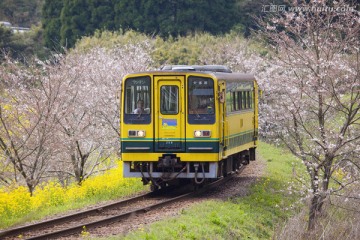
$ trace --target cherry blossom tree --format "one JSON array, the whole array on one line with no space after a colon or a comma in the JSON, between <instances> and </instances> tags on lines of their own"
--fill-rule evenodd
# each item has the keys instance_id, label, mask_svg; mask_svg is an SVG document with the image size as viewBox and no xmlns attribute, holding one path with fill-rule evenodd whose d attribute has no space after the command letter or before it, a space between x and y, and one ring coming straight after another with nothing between
<instances>
[{"instance_id":1,"label":"cherry blossom tree","mask_svg":"<svg viewBox=\"0 0 360 240\"><path fill-rule=\"evenodd\" d=\"M123 76L129 72L146 70L152 63L148 53L149 47L149 42L145 41L140 43L117 46L111 49L95 48L86 52L82 52L74 50L66 55L54 55L51 60L44 62L39 60L25 67L11 60L1 66L0 76L2 92L0 94L0 181L8 185L13 181L24 181L32 194L35 187L45 178L53 178L57 176L63 183L69 177L74 177L79 184L92 174L107 169L109 156L119 151L120 84Z\"/></svg>"},{"instance_id":2,"label":"cherry blossom tree","mask_svg":"<svg viewBox=\"0 0 360 240\"><path fill-rule=\"evenodd\" d=\"M51 133L55 129L56 123L54 116L54 111L59 98L58 92L54 89L46 87L48 83L42 75L42 71L35 66L31 65L25 68L18 63L7 59L7 62L1 65L0 76L4 86L4 90L0 94L0 147L1 175L0 179L7 184L14 182L25 182L31 194L33 193L34 189L47 175L52 158L55 154L54 142Z\"/></svg>"},{"instance_id":3,"label":"cherry blossom tree","mask_svg":"<svg viewBox=\"0 0 360 240\"><path fill-rule=\"evenodd\" d=\"M256 51L249 46L251 45L250 41L243 38L239 36L234 35L226 35L223 37L221 37L210 39L208 43L204 45L200 54L199 58L200 64L205 64L224 65L230 68L234 72L252 73L254 74L262 71L266 64Z\"/></svg>"},{"instance_id":4,"label":"cherry blossom tree","mask_svg":"<svg viewBox=\"0 0 360 240\"><path fill-rule=\"evenodd\" d=\"M359 180L360 160L360 58L359 52L360 40L360 13L343 1L333 2L333 6L326 5L326 1L308 1L295 6L303 8L297 12L281 12L274 16L269 21L261 23L264 27L261 33L273 48L275 53L271 57L267 75L262 82L262 86L265 91L267 102L263 107L269 137L280 140L289 148L292 153L301 159L305 166L310 180L306 182L311 196L310 200L308 229L313 230L320 214L324 203L332 193L341 195L343 189L350 186ZM337 178L339 172L345 173Z\"/></svg>"},{"instance_id":5,"label":"cherry blossom tree","mask_svg":"<svg viewBox=\"0 0 360 240\"><path fill-rule=\"evenodd\" d=\"M62 141L58 146L62 149L62 156L58 156L60 164L56 166L55 172L61 172L73 176L79 184L93 173L102 169L103 162L108 160L109 156L119 150L119 105L120 87L121 79L126 73L136 71L143 71L147 69L151 63L151 59L147 53L146 42L139 44L132 44L114 47L113 49L95 48L85 52L74 51L64 58L59 67L54 73L52 78L62 82L67 87L61 91L61 100L66 113L58 119L59 128L55 136Z\"/></svg>"}]
</instances>

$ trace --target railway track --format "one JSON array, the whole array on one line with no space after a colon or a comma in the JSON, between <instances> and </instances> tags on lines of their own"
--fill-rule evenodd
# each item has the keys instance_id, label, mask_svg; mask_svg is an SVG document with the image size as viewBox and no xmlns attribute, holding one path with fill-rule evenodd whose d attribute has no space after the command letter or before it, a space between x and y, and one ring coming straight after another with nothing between
<instances>
[{"instance_id":1,"label":"railway track","mask_svg":"<svg viewBox=\"0 0 360 240\"><path fill-rule=\"evenodd\" d=\"M103 206L69 215L33 224L6 230L0 232L0 239L15 239L21 236L21 239L52 239L72 235L76 235L81 234L82 231L104 226L145 213L160 208L177 201L191 197L204 192L212 188L220 185L231 179L232 174L230 177L223 178L206 185L201 188L191 191L186 191L185 189L181 189L164 191L152 192ZM240 173L246 166L242 166L239 171Z\"/></svg>"}]
</instances>

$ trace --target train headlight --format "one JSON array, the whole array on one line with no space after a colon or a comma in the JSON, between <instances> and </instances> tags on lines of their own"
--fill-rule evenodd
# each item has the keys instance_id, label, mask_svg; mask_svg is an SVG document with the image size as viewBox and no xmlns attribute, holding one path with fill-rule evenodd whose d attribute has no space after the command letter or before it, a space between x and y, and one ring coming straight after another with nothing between
<instances>
[{"instance_id":1,"label":"train headlight","mask_svg":"<svg viewBox=\"0 0 360 240\"><path fill-rule=\"evenodd\" d=\"M145 137L146 133L144 130L129 130L128 133L128 137Z\"/></svg>"},{"instance_id":2,"label":"train headlight","mask_svg":"<svg viewBox=\"0 0 360 240\"><path fill-rule=\"evenodd\" d=\"M198 130L194 131L194 137L211 137L211 131L209 130Z\"/></svg>"},{"instance_id":3,"label":"train headlight","mask_svg":"<svg viewBox=\"0 0 360 240\"><path fill-rule=\"evenodd\" d=\"M201 131L195 131L194 134L195 137L201 137Z\"/></svg>"}]
</instances>

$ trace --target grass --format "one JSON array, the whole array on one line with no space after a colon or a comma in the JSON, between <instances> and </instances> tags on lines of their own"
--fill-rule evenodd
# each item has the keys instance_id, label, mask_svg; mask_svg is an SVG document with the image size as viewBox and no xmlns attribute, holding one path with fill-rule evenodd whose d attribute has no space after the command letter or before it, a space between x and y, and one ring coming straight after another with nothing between
<instances>
[{"instance_id":1,"label":"grass","mask_svg":"<svg viewBox=\"0 0 360 240\"><path fill-rule=\"evenodd\" d=\"M122 176L122 162L119 162L118 167L109 171L102 175L92 177L83 182L81 186L73 184L66 188L61 187L57 182L49 182L45 183L36 189L32 198L25 187L18 187L11 189L0 189L0 228L6 228L26 222L41 219L47 216L56 214L66 212L72 209L79 209L85 206L108 200L115 199L133 194L146 189L142 184L140 180L136 178L124 179Z\"/></svg>"},{"instance_id":2,"label":"grass","mask_svg":"<svg viewBox=\"0 0 360 240\"><path fill-rule=\"evenodd\" d=\"M178 216L154 223L147 227L143 227L124 236L109 237L105 239L241 239L271 239L276 228L294 214L293 204L299 197L295 194L290 192L293 185L293 168L302 166L300 161L295 159L292 155L265 143L260 143L258 150L260 157L259 161L263 161L266 166L265 174L251 187L248 197L232 198L225 201L217 200L211 200L196 204L185 210ZM87 180L82 186L73 185L65 189L54 183L49 183L36 190L32 198L25 189L19 188L7 192L0 189L0 227L4 228L20 223L42 218L46 216L78 208L101 201L125 196L144 189L139 179L123 179L121 164L120 167L112 170L101 176L97 176ZM91 238L91 234L84 234L83 238Z\"/></svg>"},{"instance_id":3,"label":"grass","mask_svg":"<svg viewBox=\"0 0 360 240\"><path fill-rule=\"evenodd\" d=\"M301 163L290 154L265 143L260 143L258 153L262 156L260 161L264 161L266 165L266 170L263 177L255 184L251 188L250 194L246 197L229 199L227 201L211 200L196 204L182 212L179 216L153 223L149 227L141 228L124 236L109 237L105 239L117 239L121 238L128 239L271 239L274 234L275 228L287 219L294 214L293 204L299 197L289 190L290 185L293 185L293 167L301 167Z\"/></svg>"}]
</instances>

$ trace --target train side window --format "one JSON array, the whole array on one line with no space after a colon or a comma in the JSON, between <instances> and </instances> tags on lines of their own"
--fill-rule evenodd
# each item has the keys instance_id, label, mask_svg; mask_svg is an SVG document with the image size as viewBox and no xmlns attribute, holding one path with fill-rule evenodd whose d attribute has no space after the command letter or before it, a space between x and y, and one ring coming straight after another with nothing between
<instances>
[{"instance_id":1,"label":"train side window","mask_svg":"<svg viewBox=\"0 0 360 240\"><path fill-rule=\"evenodd\" d=\"M247 104L246 108L249 109L250 107L250 98L249 91L246 91L246 96L247 102L246 100Z\"/></svg>"},{"instance_id":2,"label":"train side window","mask_svg":"<svg viewBox=\"0 0 360 240\"><path fill-rule=\"evenodd\" d=\"M226 95L226 108L227 112L231 112L233 111L233 107L232 100L233 102L232 98L233 100L232 96L232 92L227 92Z\"/></svg>"},{"instance_id":3,"label":"train side window","mask_svg":"<svg viewBox=\"0 0 360 240\"><path fill-rule=\"evenodd\" d=\"M233 103L232 101L233 106L233 110L236 111L237 110L237 106L236 101L237 103L237 97L236 92L232 92L233 98L232 97Z\"/></svg>"},{"instance_id":4,"label":"train side window","mask_svg":"<svg viewBox=\"0 0 360 240\"><path fill-rule=\"evenodd\" d=\"M253 93L251 90L249 93L249 108L252 109L253 107Z\"/></svg>"},{"instance_id":5,"label":"train side window","mask_svg":"<svg viewBox=\"0 0 360 240\"><path fill-rule=\"evenodd\" d=\"M244 101L244 109L248 109L248 100L247 93L249 92L245 91L243 93L244 97L243 95Z\"/></svg>"},{"instance_id":6,"label":"train side window","mask_svg":"<svg viewBox=\"0 0 360 240\"><path fill-rule=\"evenodd\" d=\"M238 91L240 92L237 92L238 96L238 107L239 105L238 110L242 110L242 92Z\"/></svg>"},{"instance_id":7,"label":"train side window","mask_svg":"<svg viewBox=\"0 0 360 240\"><path fill-rule=\"evenodd\" d=\"M247 107L247 103L246 92L243 92L242 96L243 102L243 109L246 109Z\"/></svg>"}]
</instances>

